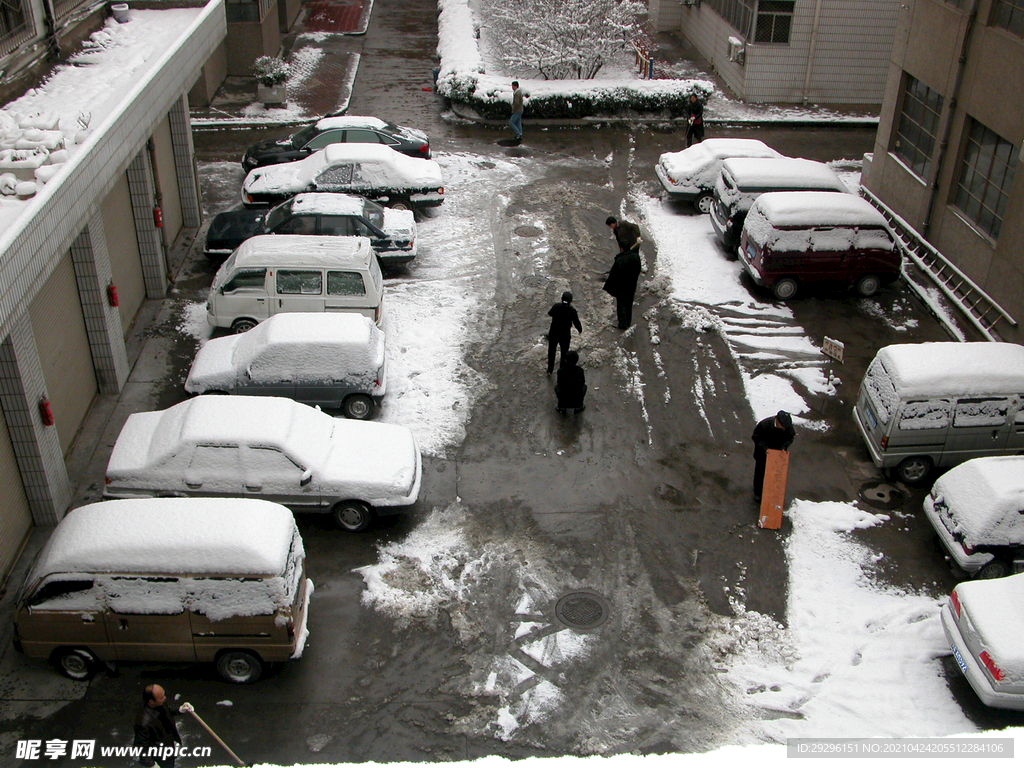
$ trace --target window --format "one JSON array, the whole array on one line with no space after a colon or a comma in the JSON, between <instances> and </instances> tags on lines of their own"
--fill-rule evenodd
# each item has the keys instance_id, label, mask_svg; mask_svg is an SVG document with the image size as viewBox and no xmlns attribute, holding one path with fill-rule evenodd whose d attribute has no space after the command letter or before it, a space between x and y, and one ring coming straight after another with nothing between
<instances>
[{"instance_id":1,"label":"window","mask_svg":"<svg viewBox=\"0 0 1024 768\"><path fill-rule=\"evenodd\" d=\"M212 492L239 491L238 480L240 475L239 456L239 447L235 445L197 445L191 458L190 465L184 474L184 480L187 487L192 490L202 490Z\"/></svg>"},{"instance_id":2,"label":"window","mask_svg":"<svg viewBox=\"0 0 1024 768\"><path fill-rule=\"evenodd\" d=\"M260 19L260 11L259 4L253 0L226 0L225 6L226 20L229 22L258 22Z\"/></svg>"},{"instance_id":3,"label":"window","mask_svg":"<svg viewBox=\"0 0 1024 768\"><path fill-rule=\"evenodd\" d=\"M328 271L328 294L335 296L360 296L365 295L365 288L362 276L359 272Z\"/></svg>"},{"instance_id":4,"label":"window","mask_svg":"<svg viewBox=\"0 0 1024 768\"><path fill-rule=\"evenodd\" d=\"M1008 195L1013 183L1018 160L1015 146L972 118L964 154L954 204L975 224L994 238L998 238L1008 202Z\"/></svg>"},{"instance_id":5,"label":"window","mask_svg":"<svg viewBox=\"0 0 1024 768\"><path fill-rule=\"evenodd\" d=\"M265 283L265 269L247 269L240 270L233 275L223 287L223 293L227 294L240 291L263 291Z\"/></svg>"},{"instance_id":6,"label":"window","mask_svg":"<svg viewBox=\"0 0 1024 768\"><path fill-rule=\"evenodd\" d=\"M1014 404L1012 400L1005 398L966 398L958 401L955 410L953 423L954 427L995 427L1004 425L1007 421L1011 408Z\"/></svg>"},{"instance_id":7,"label":"window","mask_svg":"<svg viewBox=\"0 0 1024 768\"><path fill-rule=\"evenodd\" d=\"M361 232L356 232L353 227L351 218L347 216L331 215L321 215L321 234L325 235L340 236L348 236L356 234L364 234Z\"/></svg>"},{"instance_id":8,"label":"window","mask_svg":"<svg viewBox=\"0 0 1024 768\"><path fill-rule=\"evenodd\" d=\"M943 103L943 97L910 75L906 75L902 109L899 119L893 151L913 172L923 179L927 179L931 169L932 161Z\"/></svg>"},{"instance_id":9,"label":"window","mask_svg":"<svg viewBox=\"0 0 1024 768\"><path fill-rule=\"evenodd\" d=\"M1003 28L1019 36L1024 36L1024 0L995 0L992 25Z\"/></svg>"},{"instance_id":10,"label":"window","mask_svg":"<svg viewBox=\"0 0 1024 768\"><path fill-rule=\"evenodd\" d=\"M379 135L374 131L363 129L351 129L346 131L346 143L381 143Z\"/></svg>"},{"instance_id":11,"label":"window","mask_svg":"<svg viewBox=\"0 0 1024 768\"><path fill-rule=\"evenodd\" d=\"M288 456L276 448L260 446L251 446L246 453L245 462L245 486L249 491L261 490L265 484L269 490L278 489L284 486L298 486L301 479L302 471Z\"/></svg>"},{"instance_id":12,"label":"window","mask_svg":"<svg viewBox=\"0 0 1024 768\"><path fill-rule=\"evenodd\" d=\"M274 232L278 234L317 235L316 219L316 215L303 215L301 216L295 216L285 221L275 228Z\"/></svg>"},{"instance_id":13,"label":"window","mask_svg":"<svg viewBox=\"0 0 1024 768\"><path fill-rule=\"evenodd\" d=\"M749 34L753 12L754 0L708 0L711 7L724 19L745 36Z\"/></svg>"},{"instance_id":14,"label":"window","mask_svg":"<svg viewBox=\"0 0 1024 768\"><path fill-rule=\"evenodd\" d=\"M325 131L308 142L305 147L311 150L319 150L333 143L340 143L343 139L343 130L339 129Z\"/></svg>"},{"instance_id":15,"label":"window","mask_svg":"<svg viewBox=\"0 0 1024 768\"><path fill-rule=\"evenodd\" d=\"M776 43L789 44L790 34L795 3L795 0L761 0L758 7L755 30L754 41L758 43Z\"/></svg>"},{"instance_id":16,"label":"window","mask_svg":"<svg viewBox=\"0 0 1024 768\"><path fill-rule=\"evenodd\" d=\"M322 272L318 270L277 270L277 293L287 295L320 295L322 291Z\"/></svg>"},{"instance_id":17,"label":"window","mask_svg":"<svg viewBox=\"0 0 1024 768\"><path fill-rule=\"evenodd\" d=\"M22 30L26 24L26 13L22 6L22 0L0 0L0 41Z\"/></svg>"},{"instance_id":18,"label":"window","mask_svg":"<svg viewBox=\"0 0 1024 768\"><path fill-rule=\"evenodd\" d=\"M317 178L315 182L315 187L320 190L325 191L331 191L335 189L341 189L343 186L352 184L353 172L353 164L349 163L331 167L323 171Z\"/></svg>"}]
</instances>

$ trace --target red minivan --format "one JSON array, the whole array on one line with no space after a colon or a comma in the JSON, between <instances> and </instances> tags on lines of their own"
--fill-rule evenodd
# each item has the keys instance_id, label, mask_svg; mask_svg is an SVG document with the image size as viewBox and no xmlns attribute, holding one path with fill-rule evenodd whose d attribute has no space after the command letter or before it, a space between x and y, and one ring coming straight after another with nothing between
<instances>
[{"instance_id":1,"label":"red minivan","mask_svg":"<svg viewBox=\"0 0 1024 768\"><path fill-rule=\"evenodd\" d=\"M818 284L835 284L853 287L860 296L872 296L883 285L898 279L901 269L901 254L883 216L866 200L854 195L832 192L773 192L758 196L747 217L742 231L739 255L747 271L757 285L770 288L779 300L791 299L802 287Z\"/></svg>"}]
</instances>

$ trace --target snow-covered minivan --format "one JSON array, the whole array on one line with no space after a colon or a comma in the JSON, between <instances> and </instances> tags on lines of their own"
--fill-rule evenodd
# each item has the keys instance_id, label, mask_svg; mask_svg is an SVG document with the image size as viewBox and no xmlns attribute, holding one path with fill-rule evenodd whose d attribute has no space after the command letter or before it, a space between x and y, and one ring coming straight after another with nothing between
<instances>
[{"instance_id":1,"label":"snow-covered minivan","mask_svg":"<svg viewBox=\"0 0 1024 768\"><path fill-rule=\"evenodd\" d=\"M950 467L974 458L1024 453L1024 346L1000 342L929 342L884 346L866 370L852 414L876 467L892 471L898 479L911 484L924 480L933 468Z\"/></svg>"},{"instance_id":2,"label":"snow-covered minivan","mask_svg":"<svg viewBox=\"0 0 1024 768\"><path fill-rule=\"evenodd\" d=\"M759 140L735 138L710 138L679 151L662 154L654 170L670 201L691 202L700 213L710 213L714 199L714 186L724 160L735 157L775 158L783 156Z\"/></svg>"},{"instance_id":3,"label":"snow-covered minivan","mask_svg":"<svg viewBox=\"0 0 1024 768\"><path fill-rule=\"evenodd\" d=\"M250 683L259 678L265 665L300 657L306 640L308 603L313 586L304 573L304 547L292 513L281 505L260 500L164 498L98 502L70 511L58 524L32 566L18 596L14 620L14 645L29 658L49 661L71 679L86 680L105 662L197 662L214 664L219 674L229 682Z\"/></svg>"}]
</instances>

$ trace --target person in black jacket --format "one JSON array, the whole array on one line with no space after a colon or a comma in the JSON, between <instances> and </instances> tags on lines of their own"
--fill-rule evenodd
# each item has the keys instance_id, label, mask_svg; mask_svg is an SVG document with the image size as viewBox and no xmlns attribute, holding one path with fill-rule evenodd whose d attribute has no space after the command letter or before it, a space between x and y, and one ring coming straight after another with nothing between
<instances>
[{"instance_id":1,"label":"person in black jacket","mask_svg":"<svg viewBox=\"0 0 1024 768\"><path fill-rule=\"evenodd\" d=\"M691 94L687 106L687 115L688 123L686 135L686 146L689 147L694 143L698 143L702 141L704 137L703 110L703 104L696 94Z\"/></svg>"},{"instance_id":2,"label":"person in black jacket","mask_svg":"<svg viewBox=\"0 0 1024 768\"><path fill-rule=\"evenodd\" d=\"M576 328L578 332L582 333L582 327L576 310L572 305L573 296L571 292L566 291L562 294L560 303L554 304L547 314L552 318L548 336L548 353L547 372L548 376L553 372L556 347L560 347L560 359L564 360L570 344L572 326Z\"/></svg>"},{"instance_id":3,"label":"person in black jacket","mask_svg":"<svg viewBox=\"0 0 1024 768\"><path fill-rule=\"evenodd\" d=\"M632 307L638 280L642 269L639 253L635 250L624 250L617 255L603 287L605 291L616 298L617 322L619 329L624 330L630 327L631 323Z\"/></svg>"},{"instance_id":4,"label":"person in black jacket","mask_svg":"<svg viewBox=\"0 0 1024 768\"><path fill-rule=\"evenodd\" d=\"M611 229L618 246L620 252L631 250L638 252L641 240L641 232L639 226L634 223L627 220L618 221L614 216L609 216L606 220L606 225Z\"/></svg>"},{"instance_id":5,"label":"person in black jacket","mask_svg":"<svg viewBox=\"0 0 1024 768\"><path fill-rule=\"evenodd\" d=\"M561 363L558 370L555 391L557 399L556 409L561 415L566 415L567 409L573 408L575 413L580 413L585 409L584 398L587 389L584 370L578 365L579 357L578 353L574 351L569 351L562 356Z\"/></svg>"},{"instance_id":6,"label":"person in black jacket","mask_svg":"<svg viewBox=\"0 0 1024 768\"><path fill-rule=\"evenodd\" d=\"M755 470L753 484L753 491L756 500L761 500L768 449L787 450L794 441L795 435L791 414L781 409L776 415L765 418L756 425L752 435L754 446Z\"/></svg>"},{"instance_id":7,"label":"person in black jacket","mask_svg":"<svg viewBox=\"0 0 1024 768\"><path fill-rule=\"evenodd\" d=\"M162 768L173 768L176 759L173 751L176 745L180 745L182 741L171 715L192 711L191 705L186 703L180 708L166 706L167 697L164 690L159 684L150 684L142 692L143 705L136 719L134 729L135 733L134 746L144 748L140 758L141 765L149 767L157 764Z\"/></svg>"}]
</instances>

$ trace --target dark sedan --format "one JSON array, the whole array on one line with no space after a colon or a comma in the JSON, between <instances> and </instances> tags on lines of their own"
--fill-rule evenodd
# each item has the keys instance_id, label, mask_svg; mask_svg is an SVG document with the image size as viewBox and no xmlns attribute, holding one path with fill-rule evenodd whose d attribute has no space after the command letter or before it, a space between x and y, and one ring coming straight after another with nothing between
<instances>
[{"instance_id":1,"label":"dark sedan","mask_svg":"<svg viewBox=\"0 0 1024 768\"><path fill-rule=\"evenodd\" d=\"M271 209L246 209L218 214L212 221L207 234L204 254L211 262L222 262L249 237L267 234L300 234L368 237L383 266L405 263L417 256L416 229L413 212L406 210L386 209L376 203L354 195L331 193L305 193L290 199Z\"/></svg>"},{"instance_id":2,"label":"dark sedan","mask_svg":"<svg viewBox=\"0 0 1024 768\"><path fill-rule=\"evenodd\" d=\"M264 140L252 146L244 155L242 164L246 172L258 167L300 160L312 153L334 143L360 143L381 144L412 157L430 159L431 155L428 136L421 131L387 122L373 117L342 116L324 118L288 137Z\"/></svg>"}]
</instances>

